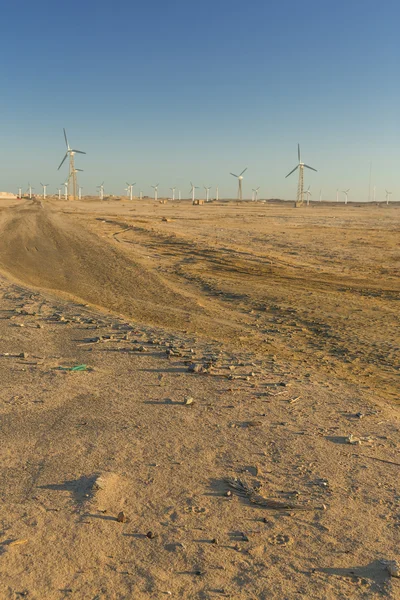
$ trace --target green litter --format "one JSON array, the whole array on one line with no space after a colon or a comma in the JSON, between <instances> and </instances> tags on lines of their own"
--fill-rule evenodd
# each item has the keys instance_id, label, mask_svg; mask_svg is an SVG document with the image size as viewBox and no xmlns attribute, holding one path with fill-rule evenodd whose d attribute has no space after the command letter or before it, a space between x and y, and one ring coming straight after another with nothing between
<instances>
[{"instance_id":1,"label":"green litter","mask_svg":"<svg viewBox=\"0 0 400 600\"><path fill-rule=\"evenodd\" d=\"M60 370L73 372L84 371L88 370L87 364L80 364L82 365L78 365L71 367L65 367L61 366L57 367L59 371Z\"/></svg>"}]
</instances>

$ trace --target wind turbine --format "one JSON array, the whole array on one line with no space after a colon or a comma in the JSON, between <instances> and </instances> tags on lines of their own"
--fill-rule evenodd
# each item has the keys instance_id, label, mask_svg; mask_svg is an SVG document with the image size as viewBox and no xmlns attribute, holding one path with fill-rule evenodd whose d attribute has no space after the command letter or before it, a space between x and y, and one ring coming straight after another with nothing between
<instances>
[{"instance_id":1,"label":"wind turbine","mask_svg":"<svg viewBox=\"0 0 400 600\"><path fill-rule=\"evenodd\" d=\"M322 191L320 188L319 198L319 202L323 201L322 200Z\"/></svg>"},{"instance_id":2,"label":"wind turbine","mask_svg":"<svg viewBox=\"0 0 400 600\"><path fill-rule=\"evenodd\" d=\"M179 190L178 193L178 198L180 202L181 200L181 190Z\"/></svg>"},{"instance_id":3,"label":"wind turbine","mask_svg":"<svg viewBox=\"0 0 400 600\"><path fill-rule=\"evenodd\" d=\"M253 187L252 191L254 192L254 200L257 201L258 199L258 190L261 188L260 187L256 188L254 189Z\"/></svg>"},{"instance_id":4,"label":"wind turbine","mask_svg":"<svg viewBox=\"0 0 400 600\"><path fill-rule=\"evenodd\" d=\"M33 188L30 183L28 183L28 190L27 190L29 193L29 197L31 200L32 196L32 190L36 188Z\"/></svg>"},{"instance_id":5,"label":"wind turbine","mask_svg":"<svg viewBox=\"0 0 400 600\"><path fill-rule=\"evenodd\" d=\"M305 193L307 196L307 206L309 206L309 197L312 195L310 191L310 186L309 186Z\"/></svg>"},{"instance_id":6,"label":"wind turbine","mask_svg":"<svg viewBox=\"0 0 400 600\"><path fill-rule=\"evenodd\" d=\"M74 162L74 157L76 153L85 154L85 152L75 149L71 149L69 145L66 133L65 128L63 128L64 134L67 151L63 159L58 168L58 170L60 169L67 157L69 157L69 169L68 186L71 179L72 181L72 199L75 200L76 196L77 185L76 172L80 169L75 169Z\"/></svg>"},{"instance_id":7,"label":"wind turbine","mask_svg":"<svg viewBox=\"0 0 400 600\"><path fill-rule=\"evenodd\" d=\"M386 194L386 203L388 206L389 202L389 197L392 193L391 191L385 190Z\"/></svg>"},{"instance_id":8,"label":"wind turbine","mask_svg":"<svg viewBox=\"0 0 400 600\"><path fill-rule=\"evenodd\" d=\"M61 200L61 188L57 188L58 195L58 199Z\"/></svg>"},{"instance_id":9,"label":"wind turbine","mask_svg":"<svg viewBox=\"0 0 400 600\"><path fill-rule=\"evenodd\" d=\"M299 175L297 195L297 204L302 206L303 202L303 198L304 190L303 191L304 183L304 167L314 171L318 171L317 170L302 162L301 159L300 146L298 143L298 158L299 162L297 166L286 176L286 178L290 176L293 172L299 169Z\"/></svg>"},{"instance_id":10,"label":"wind turbine","mask_svg":"<svg viewBox=\"0 0 400 600\"><path fill-rule=\"evenodd\" d=\"M63 186L64 184L64 194L65 200L68 200L68 179L64 182Z\"/></svg>"},{"instance_id":11,"label":"wind turbine","mask_svg":"<svg viewBox=\"0 0 400 600\"><path fill-rule=\"evenodd\" d=\"M22 189L20 186L18 189L18 198L21 199L22 197Z\"/></svg>"},{"instance_id":12,"label":"wind turbine","mask_svg":"<svg viewBox=\"0 0 400 600\"><path fill-rule=\"evenodd\" d=\"M238 179L238 194L237 198L238 200L242 200L242 185L243 175L247 169L247 167L239 174L241 175L237 175L233 173L230 173L230 174Z\"/></svg>"},{"instance_id":13,"label":"wind turbine","mask_svg":"<svg viewBox=\"0 0 400 600\"><path fill-rule=\"evenodd\" d=\"M136 183L130 183L132 184L127 183L128 188L127 189L128 193L129 192L130 199L132 202L133 196L133 188Z\"/></svg>"},{"instance_id":14,"label":"wind turbine","mask_svg":"<svg viewBox=\"0 0 400 600\"><path fill-rule=\"evenodd\" d=\"M198 186L194 186L192 182L190 182L191 188L190 192L192 195L192 200L193 204L195 200L195 190L198 189Z\"/></svg>"},{"instance_id":15,"label":"wind turbine","mask_svg":"<svg viewBox=\"0 0 400 600\"><path fill-rule=\"evenodd\" d=\"M40 184L43 188L43 199L46 199L46 189L49 184L44 184L40 183Z\"/></svg>"},{"instance_id":16,"label":"wind turbine","mask_svg":"<svg viewBox=\"0 0 400 600\"><path fill-rule=\"evenodd\" d=\"M209 187L204 186L204 188L206 191L206 202L209 202L209 192L211 188L211 186Z\"/></svg>"},{"instance_id":17,"label":"wind turbine","mask_svg":"<svg viewBox=\"0 0 400 600\"><path fill-rule=\"evenodd\" d=\"M139 195L140 200L142 200L143 196L143 194L142 190L140 190Z\"/></svg>"},{"instance_id":18,"label":"wind turbine","mask_svg":"<svg viewBox=\"0 0 400 600\"><path fill-rule=\"evenodd\" d=\"M172 191L172 201L176 200L175 199L175 189L177 188L173 187L169 189Z\"/></svg>"},{"instance_id":19,"label":"wind turbine","mask_svg":"<svg viewBox=\"0 0 400 600\"><path fill-rule=\"evenodd\" d=\"M82 188L83 190L82 186L79 186L78 191L78 199L81 200L82 196Z\"/></svg>"},{"instance_id":20,"label":"wind turbine","mask_svg":"<svg viewBox=\"0 0 400 600\"><path fill-rule=\"evenodd\" d=\"M345 190L343 192L345 196L345 205L347 205L348 199L348 192L351 190L349 189Z\"/></svg>"},{"instance_id":21,"label":"wind turbine","mask_svg":"<svg viewBox=\"0 0 400 600\"><path fill-rule=\"evenodd\" d=\"M99 186L97 186L97 189L99 189L99 196L100 200L103 200L104 198L104 180L103 183Z\"/></svg>"},{"instance_id":22,"label":"wind turbine","mask_svg":"<svg viewBox=\"0 0 400 600\"><path fill-rule=\"evenodd\" d=\"M154 186L150 186L154 189L154 200L157 201L158 197L158 190L159 182L158 184Z\"/></svg>"},{"instance_id":23,"label":"wind turbine","mask_svg":"<svg viewBox=\"0 0 400 600\"><path fill-rule=\"evenodd\" d=\"M218 203L219 199L219 188L220 187L216 186L216 200Z\"/></svg>"}]
</instances>

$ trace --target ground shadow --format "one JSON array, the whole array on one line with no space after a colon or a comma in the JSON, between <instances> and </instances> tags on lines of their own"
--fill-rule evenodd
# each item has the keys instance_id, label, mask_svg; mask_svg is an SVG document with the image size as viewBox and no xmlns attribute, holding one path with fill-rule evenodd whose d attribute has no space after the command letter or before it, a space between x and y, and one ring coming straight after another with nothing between
<instances>
[{"instance_id":1,"label":"ground shadow","mask_svg":"<svg viewBox=\"0 0 400 600\"><path fill-rule=\"evenodd\" d=\"M75 480L64 481L63 483L39 486L40 489L45 489L59 491L67 491L71 493L73 498L76 503L81 504L91 499L94 493L94 485L100 474L96 473L89 476L82 476Z\"/></svg>"},{"instance_id":2,"label":"ground shadow","mask_svg":"<svg viewBox=\"0 0 400 600\"><path fill-rule=\"evenodd\" d=\"M376 560L364 566L358 566L347 568L320 568L315 570L318 572L340 577L355 578L355 577L367 579L371 585L371 591L378 591L382 593L382 589L387 581L389 576L388 572L384 563L378 560Z\"/></svg>"}]
</instances>

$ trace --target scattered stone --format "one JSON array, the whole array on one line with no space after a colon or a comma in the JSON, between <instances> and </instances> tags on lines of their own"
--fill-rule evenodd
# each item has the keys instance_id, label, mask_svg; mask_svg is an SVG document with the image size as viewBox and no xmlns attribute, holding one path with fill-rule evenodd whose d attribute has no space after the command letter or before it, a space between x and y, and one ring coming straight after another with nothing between
<instances>
[{"instance_id":1,"label":"scattered stone","mask_svg":"<svg viewBox=\"0 0 400 600\"><path fill-rule=\"evenodd\" d=\"M191 397L185 397L184 402L185 405L192 405L194 401L195 400Z\"/></svg>"},{"instance_id":2,"label":"scattered stone","mask_svg":"<svg viewBox=\"0 0 400 600\"><path fill-rule=\"evenodd\" d=\"M28 358L28 353L22 352L18 355L19 358L23 358L24 359Z\"/></svg>"},{"instance_id":3,"label":"scattered stone","mask_svg":"<svg viewBox=\"0 0 400 600\"><path fill-rule=\"evenodd\" d=\"M353 436L353 434L350 434L349 436L345 438L345 442L352 445L359 445L361 444L361 440Z\"/></svg>"},{"instance_id":4,"label":"scattered stone","mask_svg":"<svg viewBox=\"0 0 400 600\"><path fill-rule=\"evenodd\" d=\"M396 578L400 578L400 563L396 560L392 560L394 561L388 561L386 565L387 570L391 576Z\"/></svg>"},{"instance_id":5,"label":"scattered stone","mask_svg":"<svg viewBox=\"0 0 400 600\"><path fill-rule=\"evenodd\" d=\"M155 539L157 536L157 534L151 531L149 531L146 533L146 537L149 539Z\"/></svg>"},{"instance_id":6,"label":"scattered stone","mask_svg":"<svg viewBox=\"0 0 400 600\"><path fill-rule=\"evenodd\" d=\"M188 367L188 371L192 373L205 373L208 371L202 364L198 363L190 363Z\"/></svg>"},{"instance_id":7,"label":"scattered stone","mask_svg":"<svg viewBox=\"0 0 400 600\"><path fill-rule=\"evenodd\" d=\"M127 517L123 511L122 511L118 514L117 519L117 521L121 523L124 523L128 521Z\"/></svg>"}]
</instances>

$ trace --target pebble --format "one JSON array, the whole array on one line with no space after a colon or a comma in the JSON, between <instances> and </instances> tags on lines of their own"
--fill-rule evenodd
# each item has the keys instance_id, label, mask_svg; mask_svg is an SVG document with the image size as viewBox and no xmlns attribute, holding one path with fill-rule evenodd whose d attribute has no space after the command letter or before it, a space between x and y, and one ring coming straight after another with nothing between
<instances>
[{"instance_id":1,"label":"pebble","mask_svg":"<svg viewBox=\"0 0 400 600\"><path fill-rule=\"evenodd\" d=\"M122 511L118 514L117 519L117 521L121 523L123 523L127 522L127 518L124 512Z\"/></svg>"},{"instance_id":2,"label":"pebble","mask_svg":"<svg viewBox=\"0 0 400 600\"><path fill-rule=\"evenodd\" d=\"M149 539L153 539L156 538L157 533L156 535L154 532L151 531L149 531L146 533L146 537Z\"/></svg>"},{"instance_id":3,"label":"pebble","mask_svg":"<svg viewBox=\"0 0 400 600\"><path fill-rule=\"evenodd\" d=\"M396 578L400 578L400 563L396 560L392 560L394 561L389 561L386 566L387 570L391 576Z\"/></svg>"},{"instance_id":4,"label":"pebble","mask_svg":"<svg viewBox=\"0 0 400 600\"><path fill-rule=\"evenodd\" d=\"M192 397L186 397L184 400L184 404L186 405L190 405L193 404L194 400Z\"/></svg>"}]
</instances>

